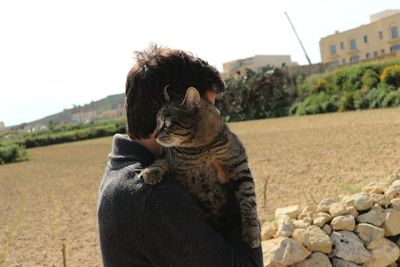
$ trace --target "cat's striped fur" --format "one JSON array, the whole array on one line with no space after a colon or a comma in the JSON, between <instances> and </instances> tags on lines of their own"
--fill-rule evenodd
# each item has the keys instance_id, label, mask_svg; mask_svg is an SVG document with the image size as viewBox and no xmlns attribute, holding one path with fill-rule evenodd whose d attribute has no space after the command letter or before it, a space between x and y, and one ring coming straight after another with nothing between
<instances>
[{"instance_id":1,"label":"cat's striped fur","mask_svg":"<svg viewBox=\"0 0 400 267\"><path fill-rule=\"evenodd\" d=\"M235 196L240 206L242 221L242 237L251 247L258 247L261 241L260 228L256 206L256 199L254 182L249 168L245 149L235 134L231 132L219 114L218 110L206 100L200 98L198 91L192 87L187 90L185 98L182 103L167 103L159 112L157 118L157 127L153 135L165 149L165 157L157 160L150 166L142 171L141 175L146 183L153 184L158 183L163 175L168 172L174 177L182 181L188 188L201 202L203 207L217 222L221 219L226 201L226 197L224 191L218 182L215 170L212 166L214 161L220 161L234 185Z\"/></svg>"}]
</instances>

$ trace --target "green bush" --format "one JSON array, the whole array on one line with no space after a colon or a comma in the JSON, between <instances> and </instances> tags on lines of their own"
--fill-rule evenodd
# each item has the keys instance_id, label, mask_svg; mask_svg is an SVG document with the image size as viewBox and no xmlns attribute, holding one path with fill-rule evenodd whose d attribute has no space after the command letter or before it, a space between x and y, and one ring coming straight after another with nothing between
<instances>
[{"instance_id":1,"label":"green bush","mask_svg":"<svg viewBox=\"0 0 400 267\"><path fill-rule=\"evenodd\" d=\"M36 133L31 133L25 134L22 141L20 141L25 147L29 148L49 145L88 139L101 137L110 136L116 133L126 133L125 120L117 120L115 121L103 122L84 124L79 124L60 127L53 132L54 128ZM65 131L59 131L62 127Z\"/></svg>"},{"instance_id":2,"label":"green bush","mask_svg":"<svg viewBox=\"0 0 400 267\"><path fill-rule=\"evenodd\" d=\"M23 161L28 159L28 157L25 148L16 144L8 143L3 143L0 143L0 164Z\"/></svg>"},{"instance_id":3,"label":"green bush","mask_svg":"<svg viewBox=\"0 0 400 267\"><path fill-rule=\"evenodd\" d=\"M400 86L400 60L396 59L372 63L364 63L353 66L341 68L332 72L320 75L314 75L304 79L302 83L298 85L298 90L299 96L289 109L289 113L299 115L312 114L336 111L344 111L370 108L399 107L399 92L395 90Z\"/></svg>"},{"instance_id":4,"label":"green bush","mask_svg":"<svg viewBox=\"0 0 400 267\"><path fill-rule=\"evenodd\" d=\"M339 111L345 111L354 110L354 101L353 92L343 92L343 93L340 99L339 104Z\"/></svg>"},{"instance_id":5,"label":"green bush","mask_svg":"<svg viewBox=\"0 0 400 267\"><path fill-rule=\"evenodd\" d=\"M384 69L381 75L381 81L389 85L391 85L395 87L396 88L400 87L400 65L392 65L394 66L389 66Z\"/></svg>"},{"instance_id":6,"label":"green bush","mask_svg":"<svg viewBox=\"0 0 400 267\"><path fill-rule=\"evenodd\" d=\"M374 89L369 92L366 96L366 99L368 103L369 108L381 108L386 107L382 104L384 104L384 100L387 95L392 91L393 87L387 86L383 84L380 84L377 89Z\"/></svg>"},{"instance_id":7,"label":"green bush","mask_svg":"<svg viewBox=\"0 0 400 267\"><path fill-rule=\"evenodd\" d=\"M363 86L362 86L364 90L366 90L374 88L379 84L380 80L379 74L377 72L370 69L366 70L362 77L362 82Z\"/></svg>"},{"instance_id":8,"label":"green bush","mask_svg":"<svg viewBox=\"0 0 400 267\"><path fill-rule=\"evenodd\" d=\"M237 79L230 79L225 81L227 89L223 97L216 100L216 105L223 115L226 121L237 121L272 117L287 116L291 101L292 96L288 93L291 85L291 79L288 74L279 69L263 68L257 71L247 70L244 76Z\"/></svg>"},{"instance_id":9,"label":"green bush","mask_svg":"<svg viewBox=\"0 0 400 267\"><path fill-rule=\"evenodd\" d=\"M316 114L320 113L333 112L338 110L337 97L328 94L324 92L320 92L322 93L310 95L303 102L295 104L290 110L290 114L301 115Z\"/></svg>"},{"instance_id":10,"label":"green bush","mask_svg":"<svg viewBox=\"0 0 400 267\"><path fill-rule=\"evenodd\" d=\"M397 89L399 90L389 92L385 97L383 100L382 105L384 107L400 107L400 89Z\"/></svg>"}]
</instances>

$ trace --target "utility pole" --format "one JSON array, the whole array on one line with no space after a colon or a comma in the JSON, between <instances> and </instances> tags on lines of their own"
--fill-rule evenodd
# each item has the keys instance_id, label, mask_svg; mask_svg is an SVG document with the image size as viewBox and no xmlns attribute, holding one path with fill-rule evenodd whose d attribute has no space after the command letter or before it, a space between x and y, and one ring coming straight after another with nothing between
<instances>
[{"instance_id":1,"label":"utility pole","mask_svg":"<svg viewBox=\"0 0 400 267\"><path fill-rule=\"evenodd\" d=\"M294 26L291 21L288 14L286 13L288 12L284 12L294 32L304 52L307 60L310 66L311 65L312 65L310 58L309 58L307 53L295 29Z\"/></svg>"}]
</instances>

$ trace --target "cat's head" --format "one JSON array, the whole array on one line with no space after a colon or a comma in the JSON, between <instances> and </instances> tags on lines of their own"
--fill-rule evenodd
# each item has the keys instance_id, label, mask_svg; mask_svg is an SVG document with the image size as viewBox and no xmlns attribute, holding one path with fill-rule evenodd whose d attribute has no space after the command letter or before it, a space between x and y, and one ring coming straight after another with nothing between
<instances>
[{"instance_id":1,"label":"cat's head","mask_svg":"<svg viewBox=\"0 0 400 267\"><path fill-rule=\"evenodd\" d=\"M196 147L210 143L219 133L224 123L217 109L208 101L201 98L199 93L194 87L189 87L186 92L185 98L181 103L173 102L168 103L161 108L157 116L157 125L153 135L156 138L157 142L166 147Z\"/></svg>"}]
</instances>

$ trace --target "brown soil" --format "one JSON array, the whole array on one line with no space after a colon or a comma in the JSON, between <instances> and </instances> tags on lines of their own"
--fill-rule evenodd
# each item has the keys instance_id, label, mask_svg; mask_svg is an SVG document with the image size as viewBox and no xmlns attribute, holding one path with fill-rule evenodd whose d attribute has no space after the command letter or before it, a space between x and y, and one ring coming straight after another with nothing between
<instances>
[{"instance_id":1,"label":"brown soil","mask_svg":"<svg viewBox=\"0 0 400 267\"><path fill-rule=\"evenodd\" d=\"M390 109L359 112L352 112L303 117L292 117L236 123L231 124L231 129L238 134L246 147L257 186L259 213L261 220L271 218L275 208L297 203L302 204L317 202L326 197L333 197L346 192L340 185L345 184L356 186L362 186L371 181L379 180L400 167L400 109ZM29 150L30 161L0 166L0 266L62 266L63 256L62 249L65 245L65 256L68 266L101 266L97 234L96 213L97 191L111 143L111 137L93 140L38 148Z\"/></svg>"}]
</instances>

